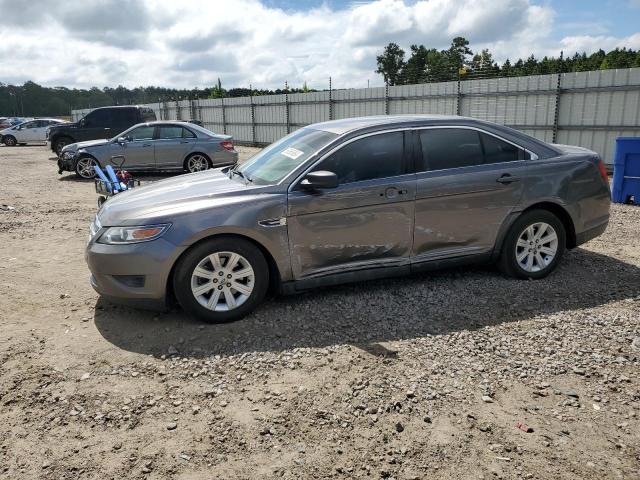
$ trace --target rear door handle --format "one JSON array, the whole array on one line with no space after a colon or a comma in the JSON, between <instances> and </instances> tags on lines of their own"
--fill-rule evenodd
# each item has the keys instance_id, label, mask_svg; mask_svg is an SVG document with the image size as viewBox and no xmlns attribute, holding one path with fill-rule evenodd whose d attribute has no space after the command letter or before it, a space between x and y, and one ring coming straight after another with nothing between
<instances>
[{"instance_id":1,"label":"rear door handle","mask_svg":"<svg viewBox=\"0 0 640 480\"><path fill-rule=\"evenodd\" d=\"M520 181L520 178L513 176L510 174L504 174L496 180L499 183L504 184L508 184Z\"/></svg>"},{"instance_id":2,"label":"rear door handle","mask_svg":"<svg viewBox=\"0 0 640 480\"><path fill-rule=\"evenodd\" d=\"M182 141L179 143L184 144L191 143L189 141L185 140L186 141Z\"/></svg>"},{"instance_id":3,"label":"rear door handle","mask_svg":"<svg viewBox=\"0 0 640 480\"><path fill-rule=\"evenodd\" d=\"M141 146L145 147L149 147L153 145L149 144L144 144Z\"/></svg>"}]
</instances>

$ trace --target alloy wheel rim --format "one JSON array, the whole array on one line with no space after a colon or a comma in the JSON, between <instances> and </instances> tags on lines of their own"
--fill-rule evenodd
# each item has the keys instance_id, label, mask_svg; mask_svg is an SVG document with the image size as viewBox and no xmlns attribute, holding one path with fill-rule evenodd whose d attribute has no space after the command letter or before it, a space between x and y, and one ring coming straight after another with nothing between
<instances>
[{"instance_id":1,"label":"alloy wheel rim","mask_svg":"<svg viewBox=\"0 0 640 480\"><path fill-rule=\"evenodd\" d=\"M94 171L95 162L91 159L79 159L78 162L77 170L81 177L86 178L93 178L95 175L95 169Z\"/></svg>"},{"instance_id":2,"label":"alloy wheel rim","mask_svg":"<svg viewBox=\"0 0 640 480\"><path fill-rule=\"evenodd\" d=\"M195 155L189 158L188 164L189 172L195 172L202 171L208 169L208 163L206 158L200 155Z\"/></svg>"},{"instance_id":3,"label":"alloy wheel rim","mask_svg":"<svg viewBox=\"0 0 640 480\"><path fill-rule=\"evenodd\" d=\"M519 236L516 245L515 254L516 260L521 268L525 271L531 273L540 272L549 266L553 261L556 256L558 248L558 238L555 229L550 225L544 222L537 222L526 227Z\"/></svg>"},{"instance_id":4,"label":"alloy wheel rim","mask_svg":"<svg viewBox=\"0 0 640 480\"><path fill-rule=\"evenodd\" d=\"M13 137L8 137L5 141L4 143L8 146L15 146L17 142Z\"/></svg>"},{"instance_id":5,"label":"alloy wheel rim","mask_svg":"<svg viewBox=\"0 0 640 480\"><path fill-rule=\"evenodd\" d=\"M218 312L234 310L246 302L252 294L255 284L255 274L251 265L247 259L238 253L225 251L212 253L200 261L195 268L191 277L191 287L192 293L200 305L209 310Z\"/></svg>"}]
</instances>

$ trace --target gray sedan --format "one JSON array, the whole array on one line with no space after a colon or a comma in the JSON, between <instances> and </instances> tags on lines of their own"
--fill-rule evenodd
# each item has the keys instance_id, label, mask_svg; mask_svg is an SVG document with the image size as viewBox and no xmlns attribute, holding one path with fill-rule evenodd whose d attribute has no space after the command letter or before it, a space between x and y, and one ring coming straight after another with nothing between
<instances>
[{"instance_id":1,"label":"gray sedan","mask_svg":"<svg viewBox=\"0 0 640 480\"><path fill-rule=\"evenodd\" d=\"M95 178L94 166L118 165L124 161L124 168L130 171L183 170L191 173L237 163L238 155L234 148L231 136L217 134L192 123L159 121L135 125L112 139L96 140L70 144L63 148L58 163L60 174L64 171L73 171L83 179Z\"/></svg>"},{"instance_id":2,"label":"gray sedan","mask_svg":"<svg viewBox=\"0 0 640 480\"><path fill-rule=\"evenodd\" d=\"M270 288L291 292L314 287L383 277L470 263L497 263L503 272L518 279L542 279L554 270L565 252L603 233L609 220L609 188L606 170L599 154L582 148L548 144L509 128L469 118L426 116L370 117L330 121L302 128L268 147L237 168L221 169L168 179L119 194L103 204L92 225L86 255L94 288L105 297L132 303L158 303L174 296L186 311L212 322L239 319L257 306Z\"/></svg>"}]
</instances>

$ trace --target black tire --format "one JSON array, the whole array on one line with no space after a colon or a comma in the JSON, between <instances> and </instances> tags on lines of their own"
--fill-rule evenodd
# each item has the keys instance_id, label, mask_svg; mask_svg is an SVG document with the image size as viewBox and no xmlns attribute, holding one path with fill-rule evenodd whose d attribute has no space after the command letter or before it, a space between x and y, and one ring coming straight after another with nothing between
<instances>
[{"instance_id":1,"label":"black tire","mask_svg":"<svg viewBox=\"0 0 640 480\"><path fill-rule=\"evenodd\" d=\"M87 180L91 180L95 178L97 173L92 169L93 173L91 175L87 167L87 163L91 163L91 166L100 165L95 158L89 156L85 156L78 159L74 168L76 175L82 179Z\"/></svg>"},{"instance_id":2,"label":"black tire","mask_svg":"<svg viewBox=\"0 0 640 480\"><path fill-rule=\"evenodd\" d=\"M189 173L193 173L206 170L212 168L212 162L210 158L206 155L198 152L194 152L187 157L184 162L184 167L185 171ZM203 168L195 169L191 168L191 161L196 159L198 158L200 164L206 164Z\"/></svg>"},{"instance_id":3,"label":"black tire","mask_svg":"<svg viewBox=\"0 0 640 480\"><path fill-rule=\"evenodd\" d=\"M186 312L205 321L213 323L221 323L237 320L245 316L255 309L263 299L269 287L269 271L266 259L259 249L249 241L236 237L227 236L209 239L192 248L178 261L174 272L173 281L174 293L179 303ZM247 280L245 284L253 286L251 291L243 300L241 292L228 288L233 283L220 284L219 279L225 279L222 283L234 281L226 280L228 271L224 270L225 266L229 265L230 257L226 253L238 254L242 259L234 267L235 271L245 270L247 262L253 271L253 279L251 283ZM243 302L234 308L224 311L214 311L199 302L209 303L216 293L220 303L224 298L224 306L221 302L219 308L227 308L227 291L234 298L233 302ZM191 279L198 264L213 275L209 277ZM212 286L202 294L199 301L192 291L192 281L198 286ZM204 265L200 262L208 262L207 258L216 253L220 253L220 268L216 269L212 263ZM213 274L222 273L220 277Z\"/></svg>"},{"instance_id":4,"label":"black tire","mask_svg":"<svg viewBox=\"0 0 640 480\"><path fill-rule=\"evenodd\" d=\"M11 135L5 135L3 138L3 142L6 146L10 147L15 146L17 145L17 141L15 137Z\"/></svg>"},{"instance_id":5,"label":"black tire","mask_svg":"<svg viewBox=\"0 0 640 480\"><path fill-rule=\"evenodd\" d=\"M60 157L62 148L63 148L67 145L74 143L72 139L69 137L64 136L56 139L53 143L54 150L58 157Z\"/></svg>"},{"instance_id":6,"label":"black tire","mask_svg":"<svg viewBox=\"0 0 640 480\"><path fill-rule=\"evenodd\" d=\"M564 226L557 216L546 210L533 210L525 213L518 218L511 227L505 239L499 260L498 266L503 273L512 277L522 279L541 279L550 274L557 266L565 250L566 244L566 232ZM536 229L534 226L541 223L546 224L555 231L557 243L543 241L554 237L548 235L553 232L548 230L542 234L541 242L534 241L535 237L529 238L525 230L531 226L534 233L538 234L540 228ZM534 261L527 270L529 257ZM555 248L555 255L551 256L547 253ZM541 268L536 251L543 262ZM522 262L518 260L518 256L524 256ZM519 239L523 240L519 246Z\"/></svg>"}]
</instances>

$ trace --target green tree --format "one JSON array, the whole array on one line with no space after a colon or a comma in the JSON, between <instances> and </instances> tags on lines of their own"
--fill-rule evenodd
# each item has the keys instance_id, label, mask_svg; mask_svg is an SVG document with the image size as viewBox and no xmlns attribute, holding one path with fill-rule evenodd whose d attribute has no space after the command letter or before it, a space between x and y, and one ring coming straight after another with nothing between
<instances>
[{"instance_id":1,"label":"green tree","mask_svg":"<svg viewBox=\"0 0 640 480\"><path fill-rule=\"evenodd\" d=\"M479 53L474 55L471 62L471 67L472 73L476 75L480 75L484 77L493 76L499 73L499 69L495 63L491 54L488 49L484 49Z\"/></svg>"},{"instance_id":2,"label":"green tree","mask_svg":"<svg viewBox=\"0 0 640 480\"><path fill-rule=\"evenodd\" d=\"M448 51L452 69L455 69L456 73L460 69L471 66L468 62L468 57L474 54L469 47L469 41L463 37L454 37Z\"/></svg>"},{"instance_id":3,"label":"green tree","mask_svg":"<svg viewBox=\"0 0 640 480\"><path fill-rule=\"evenodd\" d=\"M377 63L378 67L376 73L382 74L386 84L393 85L399 84L401 78L403 69L405 65L404 57L406 53L395 43L389 43L385 48L382 54L377 57Z\"/></svg>"},{"instance_id":4,"label":"green tree","mask_svg":"<svg viewBox=\"0 0 640 480\"><path fill-rule=\"evenodd\" d=\"M212 87L210 91L209 96L210 99L214 99L221 98L225 96L226 92L222 87L221 81L219 77L217 80L217 84L213 87Z\"/></svg>"}]
</instances>

